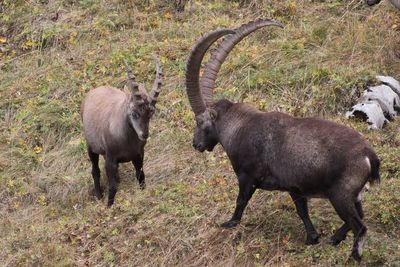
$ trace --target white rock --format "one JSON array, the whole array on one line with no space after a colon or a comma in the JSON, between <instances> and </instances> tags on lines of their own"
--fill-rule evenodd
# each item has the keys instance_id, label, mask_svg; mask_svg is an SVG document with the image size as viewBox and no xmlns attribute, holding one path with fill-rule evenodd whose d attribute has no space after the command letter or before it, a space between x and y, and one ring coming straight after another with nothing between
<instances>
[{"instance_id":1,"label":"white rock","mask_svg":"<svg viewBox=\"0 0 400 267\"><path fill-rule=\"evenodd\" d=\"M376 75L376 79L392 88L400 97L400 82L398 81L394 78L390 76L382 76L378 75L377 77Z\"/></svg>"},{"instance_id":2,"label":"white rock","mask_svg":"<svg viewBox=\"0 0 400 267\"><path fill-rule=\"evenodd\" d=\"M379 85L371 87L364 91L363 95L361 98L361 102L365 102L374 100L380 104L380 106L384 113L385 117L391 120L398 114L395 110L400 110L400 98L389 86L385 85Z\"/></svg>"},{"instance_id":3,"label":"white rock","mask_svg":"<svg viewBox=\"0 0 400 267\"><path fill-rule=\"evenodd\" d=\"M369 125L368 128L371 129L378 129L382 128L384 124L388 122L384 115L381 107L378 102L374 101L368 101L366 102L357 104L353 106L351 111L347 112L346 113L346 118L359 117L360 113L364 114L366 116L361 116L362 118L366 120Z\"/></svg>"}]
</instances>

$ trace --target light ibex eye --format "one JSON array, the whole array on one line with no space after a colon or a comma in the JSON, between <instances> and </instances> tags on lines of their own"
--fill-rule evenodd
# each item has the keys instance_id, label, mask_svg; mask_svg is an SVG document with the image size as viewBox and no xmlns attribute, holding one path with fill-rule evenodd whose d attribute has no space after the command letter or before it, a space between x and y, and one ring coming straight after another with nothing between
<instances>
[{"instance_id":1,"label":"light ibex eye","mask_svg":"<svg viewBox=\"0 0 400 267\"><path fill-rule=\"evenodd\" d=\"M149 109L149 114L152 115L155 113L155 108L152 106L150 106Z\"/></svg>"},{"instance_id":2,"label":"light ibex eye","mask_svg":"<svg viewBox=\"0 0 400 267\"><path fill-rule=\"evenodd\" d=\"M134 111L133 113L132 111L132 117L136 119L139 119L140 115L138 112Z\"/></svg>"}]
</instances>

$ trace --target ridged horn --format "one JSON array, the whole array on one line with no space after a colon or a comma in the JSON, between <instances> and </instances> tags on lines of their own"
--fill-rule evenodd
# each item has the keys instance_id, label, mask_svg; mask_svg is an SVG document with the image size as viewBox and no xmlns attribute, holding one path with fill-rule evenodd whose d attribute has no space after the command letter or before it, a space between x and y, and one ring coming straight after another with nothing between
<instances>
[{"instance_id":1,"label":"ridged horn","mask_svg":"<svg viewBox=\"0 0 400 267\"><path fill-rule=\"evenodd\" d=\"M126 60L127 59L123 59L123 60L125 67L127 73L128 79L127 85L131 92L135 93L139 91L139 85L136 83L135 78L135 77L132 70L129 66Z\"/></svg>"},{"instance_id":2,"label":"ridged horn","mask_svg":"<svg viewBox=\"0 0 400 267\"><path fill-rule=\"evenodd\" d=\"M156 65L156 77L154 81L152 89L150 93L151 103L154 107L155 105L161 88L163 75L162 67L159 59L154 55L153 55Z\"/></svg>"},{"instance_id":3,"label":"ridged horn","mask_svg":"<svg viewBox=\"0 0 400 267\"><path fill-rule=\"evenodd\" d=\"M187 93L191 107L195 115L201 114L205 111L206 107L204 103L200 89L199 80L199 74L202 60L209 47L218 39L223 36L229 34L234 34L235 32L229 29L221 29L210 32L201 38L194 46L191 51L187 62L186 77L186 87Z\"/></svg>"},{"instance_id":4,"label":"ridged horn","mask_svg":"<svg viewBox=\"0 0 400 267\"><path fill-rule=\"evenodd\" d=\"M258 20L250 22L241 26L235 30L235 34L224 40L212 54L210 59L206 65L203 75L201 78L200 85L204 103L207 107L213 103L213 91L215 84L216 78L221 66L230 52L234 47L238 43L244 38L251 33L260 28L267 26L273 26L284 27L282 23L268 19L258 19Z\"/></svg>"}]
</instances>

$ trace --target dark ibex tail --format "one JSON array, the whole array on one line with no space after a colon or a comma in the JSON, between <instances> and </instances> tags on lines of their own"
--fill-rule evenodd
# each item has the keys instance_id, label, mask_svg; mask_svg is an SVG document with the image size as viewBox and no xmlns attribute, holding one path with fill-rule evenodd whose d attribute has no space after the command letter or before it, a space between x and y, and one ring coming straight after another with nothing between
<instances>
[{"instance_id":1,"label":"dark ibex tail","mask_svg":"<svg viewBox=\"0 0 400 267\"><path fill-rule=\"evenodd\" d=\"M373 152L372 152L370 153L369 153L368 157L369 161L370 159L371 169L368 180L369 181L371 185L379 184L380 182L380 175L379 171L380 167L380 160L377 155Z\"/></svg>"}]
</instances>

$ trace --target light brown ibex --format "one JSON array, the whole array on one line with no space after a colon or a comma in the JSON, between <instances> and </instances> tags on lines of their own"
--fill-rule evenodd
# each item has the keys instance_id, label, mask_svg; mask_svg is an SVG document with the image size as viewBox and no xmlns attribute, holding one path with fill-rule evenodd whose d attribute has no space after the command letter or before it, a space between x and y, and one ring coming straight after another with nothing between
<instances>
[{"instance_id":1,"label":"light brown ibex","mask_svg":"<svg viewBox=\"0 0 400 267\"><path fill-rule=\"evenodd\" d=\"M156 58L156 77L151 92L147 93L143 84L136 83L135 78L126 61L124 61L128 77L128 81L127 85L129 92L120 90L116 88L108 86L104 86L93 89L87 95L81 107L81 115L87 147L88 154L92 164L92 173L95 189L95 193L98 199L102 198L102 190L100 186L100 170L98 165L99 155L103 155L105 159L105 167L108 180L108 206L112 206L117 190L117 182L119 181L118 168L119 163L131 161L135 168L137 178L142 189L145 185L145 175L143 171L144 146L148 137L149 127L149 122L155 111L155 107L162 83L162 71L160 62Z\"/></svg>"}]
</instances>

